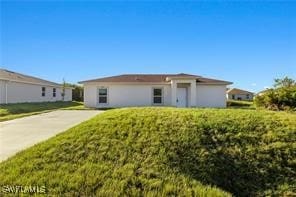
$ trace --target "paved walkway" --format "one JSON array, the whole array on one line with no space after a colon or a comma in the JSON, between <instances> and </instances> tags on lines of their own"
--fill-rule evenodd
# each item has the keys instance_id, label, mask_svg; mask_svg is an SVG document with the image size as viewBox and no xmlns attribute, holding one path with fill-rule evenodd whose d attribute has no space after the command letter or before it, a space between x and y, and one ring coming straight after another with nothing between
<instances>
[{"instance_id":1,"label":"paved walkway","mask_svg":"<svg viewBox=\"0 0 296 197\"><path fill-rule=\"evenodd\" d=\"M76 125L102 112L97 110L58 110L52 112L40 114L12 120L3 122L0 122L0 161L2 161L13 155L19 151L31 146L41 141L43 141Z\"/></svg>"}]
</instances>

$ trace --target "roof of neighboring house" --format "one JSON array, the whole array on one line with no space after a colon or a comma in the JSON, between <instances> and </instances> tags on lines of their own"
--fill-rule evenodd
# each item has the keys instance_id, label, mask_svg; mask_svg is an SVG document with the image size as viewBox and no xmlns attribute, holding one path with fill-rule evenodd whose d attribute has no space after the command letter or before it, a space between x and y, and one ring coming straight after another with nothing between
<instances>
[{"instance_id":1,"label":"roof of neighboring house","mask_svg":"<svg viewBox=\"0 0 296 197\"><path fill-rule=\"evenodd\" d=\"M260 95L264 94L269 91L273 89L274 88L267 88L265 89L260 91L256 93L256 95Z\"/></svg>"},{"instance_id":2,"label":"roof of neighboring house","mask_svg":"<svg viewBox=\"0 0 296 197\"><path fill-rule=\"evenodd\" d=\"M255 94L252 92L248 91L236 88L232 88L227 90L227 94Z\"/></svg>"},{"instance_id":3,"label":"roof of neighboring house","mask_svg":"<svg viewBox=\"0 0 296 197\"><path fill-rule=\"evenodd\" d=\"M126 74L114 76L95 79L83 81L79 82L79 83L100 82L105 82L126 83L140 83L138 82L146 83L166 83L172 79L172 78L187 79L196 79L197 83L203 83L222 84L226 84L224 85L232 84L232 82L224 81L220 80L201 77L202 76L187 74L182 73L178 74Z\"/></svg>"},{"instance_id":4,"label":"roof of neighboring house","mask_svg":"<svg viewBox=\"0 0 296 197\"><path fill-rule=\"evenodd\" d=\"M55 86L61 86L63 85L53 82L49 81L35 77L26 75L19 73L11 71L4 69L0 69L0 80L4 80L11 81L27 83L34 84L44 85Z\"/></svg>"}]
</instances>

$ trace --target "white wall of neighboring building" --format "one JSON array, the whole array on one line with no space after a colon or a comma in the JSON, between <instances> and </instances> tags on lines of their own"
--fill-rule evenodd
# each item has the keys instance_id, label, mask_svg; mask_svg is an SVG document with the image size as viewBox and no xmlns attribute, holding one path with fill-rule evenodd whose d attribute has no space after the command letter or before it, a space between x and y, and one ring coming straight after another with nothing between
<instances>
[{"instance_id":1,"label":"white wall of neighboring building","mask_svg":"<svg viewBox=\"0 0 296 197\"><path fill-rule=\"evenodd\" d=\"M197 107L210 107L225 108L226 106L226 98L225 94L226 90L226 85L207 85L197 84L196 101Z\"/></svg>"},{"instance_id":2,"label":"white wall of neighboring building","mask_svg":"<svg viewBox=\"0 0 296 197\"><path fill-rule=\"evenodd\" d=\"M153 85L149 84L145 85L112 84L102 83L95 83L93 84L84 84L84 102L85 106L90 107L94 107L98 108L105 107L117 107L140 106L155 106L152 101L153 95L152 91L154 87L158 87L163 88L163 102L162 106L172 106L172 97L171 84L163 85ZM196 84L196 107L226 107L226 98L225 93L226 89L226 85L204 85ZM103 87L108 89L108 104L98 104L98 88Z\"/></svg>"},{"instance_id":3,"label":"white wall of neighboring building","mask_svg":"<svg viewBox=\"0 0 296 197\"><path fill-rule=\"evenodd\" d=\"M247 94L239 94L235 94L228 93L227 95L227 99L232 100L241 100L252 101L254 96L254 95L250 93L248 97ZM233 97L234 94L234 98Z\"/></svg>"},{"instance_id":4,"label":"white wall of neighboring building","mask_svg":"<svg viewBox=\"0 0 296 197\"><path fill-rule=\"evenodd\" d=\"M0 103L5 104L6 102L6 96L7 98L7 103L14 103L35 102L47 102L62 101L62 89L61 87L57 87L42 85L33 84L17 82L9 81L0 81ZM65 101L71 101L72 99L72 89L68 88L67 87L65 97ZM42 87L45 87L45 96L42 96ZM53 88L56 88L56 97L53 97ZM6 84L7 86L7 91L6 88Z\"/></svg>"},{"instance_id":5,"label":"white wall of neighboring building","mask_svg":"<svg viewBox=\"0 0 296 197\"><path fill-rule=\"evenodd\" d=\"M5 92L5 88L6 82L2 80L0 80L0 104L3 103L5 103L6 99Z\"/></svg>"}]
</instances>

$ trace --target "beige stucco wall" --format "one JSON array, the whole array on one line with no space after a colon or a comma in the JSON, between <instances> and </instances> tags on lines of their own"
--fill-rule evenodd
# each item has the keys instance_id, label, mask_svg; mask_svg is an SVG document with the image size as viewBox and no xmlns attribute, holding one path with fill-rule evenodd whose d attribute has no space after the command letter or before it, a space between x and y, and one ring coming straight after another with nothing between
<instances>
[{"instance_id":1,"label":"beige stucco wall","mask_svg":"<svg viewBox=\"0 0 296 197\"><path fill-rule=\"evenodd\" d=\"M90 107L115 107L138 106L153 106L152 99L152 87L162 87L164 91L163 92L163 106L172 106L172 95L171 84L163 85L126 85L122 85L103 83L95 83L91 84L84 84L84 102L85 106ZM225 93L226 89L226 85L196 85L196 94L195 99L197 107L226 107L226 98ZM98 87L106 87L108 90L108 104L98 104ZM190 104L195 106L195 103L188 103ZM187 97L191 97L190 93Z\"/></svg>"},{"instance_id":2,"label":"beige stucco wall","mask_svg":"<svg viewBox=\"0 0 296 197\"><path fill-rule=\"evenodd\" d=\"M226 106L226 94L225 96L226 89L226 85L205 85L197 84L196 90L197 88L196 97L196 103L198 107L208 107L225 108Z\"/></svg>"},{"instance_id":3,"label":"beige stucco wall","mask_svg":"<svg viewBox=\"0 0 296 197\"><path fill-rule=\"evenodd\" d=\"M93 108L97 107L97 85L93 85L85 84L84 87L84 92L83 90L84 96L84 105L87 107L93 107Z\"/></svg>"},{"instance_id":4,"label":"beige stucco wall","mask_svg":"<svg viewBox=\"0 0 296 197\"><path fill-rule=\"evenodd\" d=\"M65 90L65 94L64 101L72 101L72 89L70 88L66 88Z\"/></svg>"},{"instance_id":5,"label":"beige stucco wall","mask_svg":"<svg viewBox=\"0 0 296 197\"><path fill-rule=\"evenodd\" d=\"M85 106L90 107L117 107L140 106L153 106L152 99L152 91L154 87L163 88L163 106L168 106L171 104L170 89L170 85L117 85L102 83L95 84L88 84L84 85L84 102ZM108 89L108 104L98 104L98 90L100 87L104 87Z\"/></svg>"},{"instance_id":6,"label":"beige stucco wall","mask_svg":"<svg viewBox=\"0 0 296 197\"><path fill-rule=\"evenodd\" d=\"M39 85L24 83L16 82L8 81L10 82L2 81L0 84L0 90L1 94L0 98L1 103L5 103L6 101L6 97L7 96L7 102L10 103L14 103L33 102L48 102L61 101L62 99L62 88L43 85ZM72 99L72 90L68 88L66 90L65 101L71 101ZM42 96L42 87L46 88L45 96ZM53 88L56 88L56 97L53 97ZM4 83L7 83L7 95L6 95L5 95L6 92Z\"/></svg>"}]
</instances>

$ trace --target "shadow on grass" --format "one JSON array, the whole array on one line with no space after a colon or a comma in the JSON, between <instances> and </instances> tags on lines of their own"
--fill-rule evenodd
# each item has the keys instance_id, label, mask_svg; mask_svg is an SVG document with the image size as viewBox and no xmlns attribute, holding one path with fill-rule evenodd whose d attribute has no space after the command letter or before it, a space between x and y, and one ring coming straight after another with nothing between
<instances>
[{"instance_id":1,"label":"shadow on grass","mask_svg":"<svg viewBox=\"0 0 296 197\"><path fill-rule=\"evenodd\" d=\"M288 169L293 167L291 166L287 167L287 162L288 157L284 151L278 155L276 155L279 150L273 149L267 149L251 153L247 152L247 148L234 143L231 147L227 142L217 142L214 135L208 135L204 140L194 143L190 142L176 145L175 154L168 158L170 167L202 183L216 186L237 196L257 196L267 191L271 192L272 195L279 185L283 185L288 182L293 182L293 173ZM281 169L274 166L273 160L280 163Z\"/></svg>"}]
</instances>

